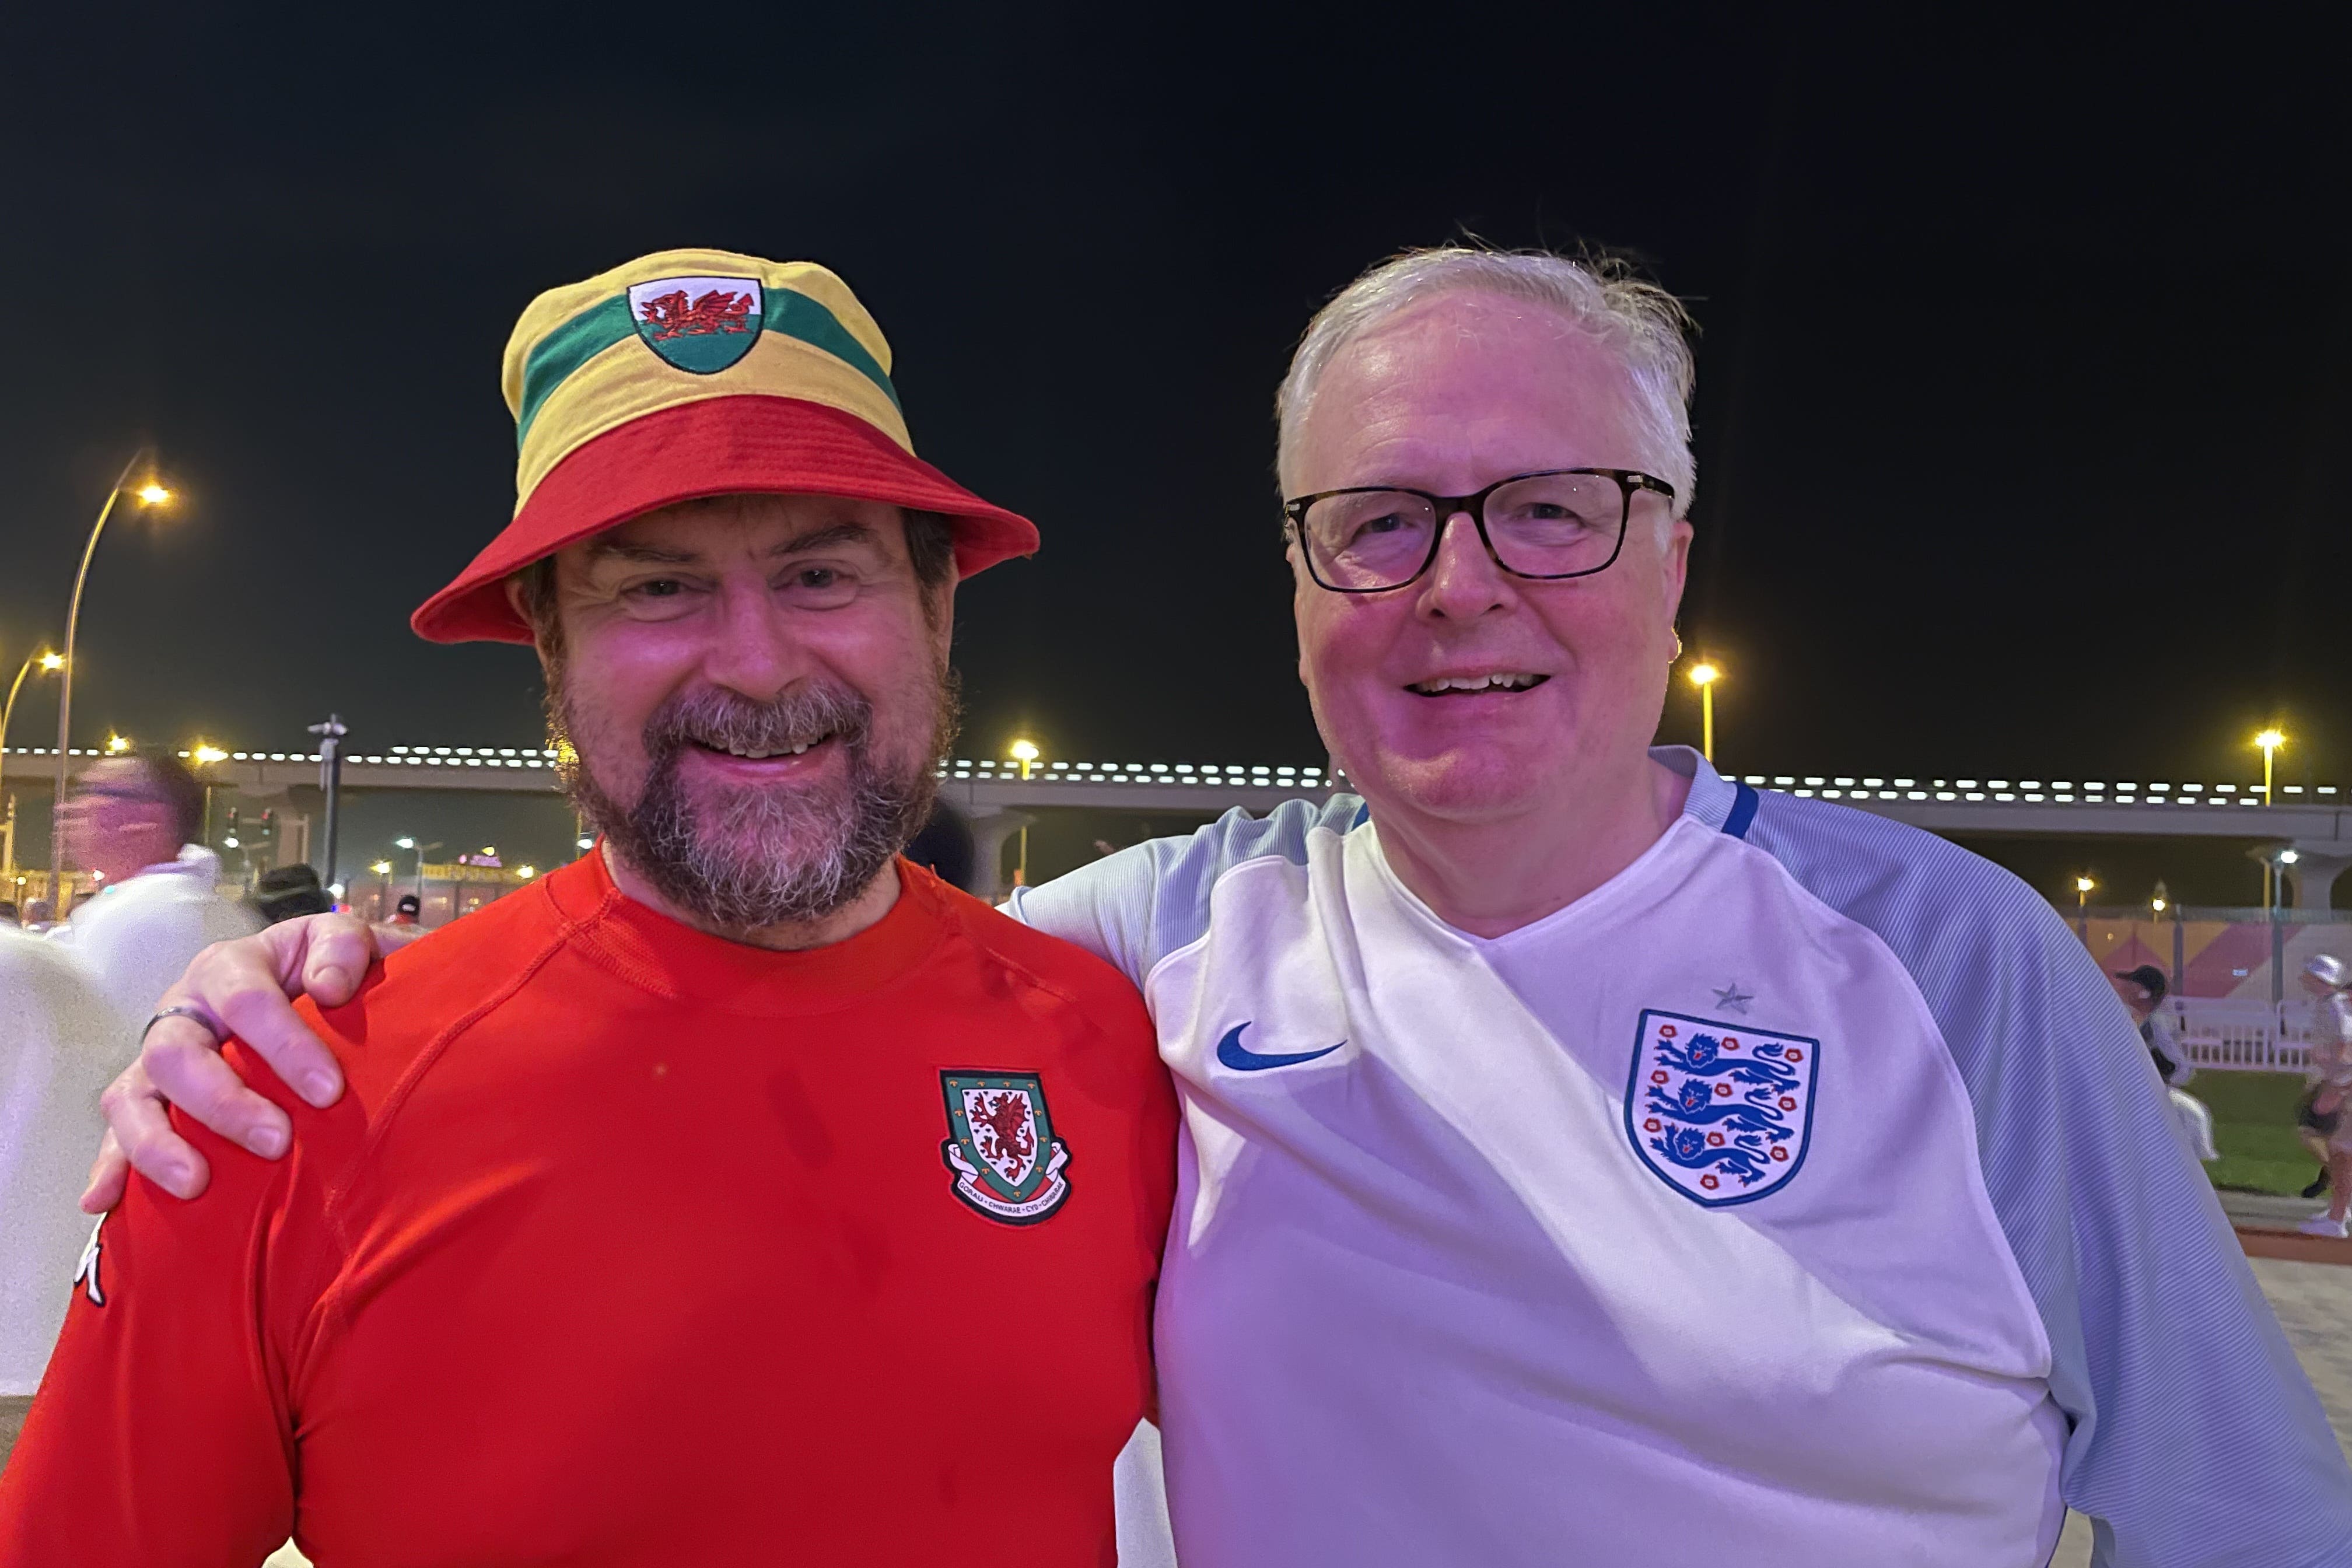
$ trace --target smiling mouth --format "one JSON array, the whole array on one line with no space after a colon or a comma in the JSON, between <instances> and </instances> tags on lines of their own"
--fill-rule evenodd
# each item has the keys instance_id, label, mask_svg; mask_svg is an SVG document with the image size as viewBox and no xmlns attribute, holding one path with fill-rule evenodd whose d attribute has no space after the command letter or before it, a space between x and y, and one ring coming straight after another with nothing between
<instances>
[{"instance_id":1,"label":"smiling mouth","mask_svg":"<svg viewBox=\"0 0 2352 1568\"><path fill-rule=\"evenodd\" d=\"M832 731L790 747L765 749L714 744L698 741L688 742L696 749L716 756L727 757L734 760L761 761L799 756L812 749L835 738Z\"/></svg>"},{"instance_id":2,"label":"smiling mouth","mask_svg":"<svg viewBox=\"0 0 2352 1568\"><path fill-rule=\"evenodd\" d=\"M1499 672L1486 675L1437 679L1408 684L1406 689L1417 695L1431 697L1527 691L1550 679L1549 675L1510 672Z\"/></svg>"}]
</instances>

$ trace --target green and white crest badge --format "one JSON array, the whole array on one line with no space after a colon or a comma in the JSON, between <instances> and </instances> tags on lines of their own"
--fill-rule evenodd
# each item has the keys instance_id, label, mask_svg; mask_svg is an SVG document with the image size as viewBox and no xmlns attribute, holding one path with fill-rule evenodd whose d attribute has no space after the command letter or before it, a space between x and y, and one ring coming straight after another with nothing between
<instances>
[{"instance_id":1,"label":"green and white crest badge","mask_svg":"<svg viewBox=\"0 0 2352 1568\"><path fill-rule=\"evenodd\" d=\"M758 279L681 275L630 285L627 293L630 316L642 341L667 363L692 374L712 375L740 361L757 342L764 324L763 289Z\"/></svg>"},{"instance_id":2,"label":"green and white crest badge","mask_svg":"<svg viewBox=\"0 0 2352 1568\"><path fill-rule=\"evenodd\" d=\"M955 1176L954 1194L975 1211L1001 1223L1021 1226L1039 1223L1057 1211L1069 1195L1069 1184L1063 1173L1070 1159L1065 1144L1055 1137L1040 1075L1030 1073L944 1072L940 1073L950 1136L941 1145L942 1159Z\"/></svg>"}]
</instances>

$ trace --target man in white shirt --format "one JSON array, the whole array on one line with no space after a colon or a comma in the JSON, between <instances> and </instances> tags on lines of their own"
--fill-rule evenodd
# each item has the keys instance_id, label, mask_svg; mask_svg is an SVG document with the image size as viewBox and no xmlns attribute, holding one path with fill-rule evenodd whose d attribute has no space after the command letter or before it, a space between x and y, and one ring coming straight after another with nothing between
<instances>
[{"instance_id":1,"label":"man in white shirt","mask_svg":"<svg viewBox=\"0 0 2352 1568\"><path fill-rule=\"evenodd\" d=\"M0 1460L39 1381L76 1283L77 1263L93 1226L75 1205L90 1142L103 1131L98 1098L126 1056L122 1037L89 976L67 951L31 934L0 928Z\"/></svg>"},{"instance_id":2,"label":"man in white shirt","mask_svg":"<svg viewBox=\"0 0 2352 1568\"><path fill-rule=\"evenodd\" d=\"M102 995L118 1015L121 1060L135 1050L138 1030L154 1011L163 993L205 946L257 931L261 923L248 908L218 893L218 857L203 846L204 787L183 762L168 752L152 750L104 759L82 771L60 815L68 866L99 873L100 891L73 909L68 921L51 932L50 940L68 943L96 977Z\"/></svg>"},{"instance_id":3,"label":"man in white shirt","mask_svg":"<svg viewBox=\"0 0 2352 1568\"><path fill-rule=\"evenodd\" d=\"M2059 916L2014 878L1944 841L1833 804L1759 794L1681 749L1654 750L1688 549L1690 361L1679 307L1654 289L1559 258L1447 251L1410 254L1358 279L1309 326L1277 404L1302 675L1324 740L1360 794L1129 849L1013 900L1015 914L1119 964L1145 994L1186 1110L1177 1202L1156 1313L1169 1497L1185 1568L1736 1561L1745 1568L2041 1568L2069 1503L2095 1518L2097 1562L2117 1568L2345 1568L2352 1563L2352 1478L2202 1176L2177 1147L2131 1021ZM332 1005L364 968L364 931L328 918L214 957L180 997L213 1007L297 1087L329 1064L277 994L296 980ZM174 1019L117 1092L115 1132L172 1191L194 1192L203 1172L157 1113L155 1083L231 1138L260 1138L278 1111L238 1091L196 1026ZM88 1203L121 1180L103 1161Z\"/></svg>"}]
</instances>

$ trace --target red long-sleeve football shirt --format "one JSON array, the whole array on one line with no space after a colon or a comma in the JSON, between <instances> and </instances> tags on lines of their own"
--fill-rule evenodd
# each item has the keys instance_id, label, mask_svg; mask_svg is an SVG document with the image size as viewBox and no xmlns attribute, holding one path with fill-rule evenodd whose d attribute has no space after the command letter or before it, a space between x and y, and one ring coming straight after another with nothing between
<instances>
[{"instance_id":1,"label":"red long-sleeve football shirt","mask_svg":"<svg viewBox=\"0 0 2352 1568\"><path fill-rule=\"evenodd\" d=\"M594 855L390 957L351 1005L318 1016L352 1086L333 1109L309 1110L257 1064L239 1066L295 1120L294 1152L265 1163L184 1121L215 1173L205 1195L184 1205L140 1182L97 1231L58 1351L0 1489L0 1564L249 1568L289 1534L324 1565L745 1563L1082 1565L1114 1562L1111 1464L1150 1398L1149 1306L1173 1185L1174 1102L1139 999L1123 976L901 864L904 894L879 924L835 947L772 953L699 934L625 899Z\"/></svg>"}]
</instances>

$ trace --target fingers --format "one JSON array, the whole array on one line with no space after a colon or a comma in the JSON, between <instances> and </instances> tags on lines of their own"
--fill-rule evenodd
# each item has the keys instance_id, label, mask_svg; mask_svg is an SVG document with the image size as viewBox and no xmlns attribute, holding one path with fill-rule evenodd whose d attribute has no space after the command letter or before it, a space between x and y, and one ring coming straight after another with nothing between
<instances>
[{"instance_id":1,"label":"fingers","mask_svg":"<svg viewBox=\"0 0 2352 1568\"><path fill-rule=\"evenodd\" d=\"M146 1077L142 1062L134 1062L101 1095L100 1105L110 1127L109 1136L130 1163L159 1186L184 1200L201 1194L209 1179L208 1165L199 1153L171 1129L165 1114L164 1100ZM214 1055L212 1065L234 1078L233 1072ZM102 1146L100 1165L107 1163Z\"/></svg>"},{"instance_id":2,"label":"fingers","mask_svg":"<svg viewBox=\"0 0 2352 1568\"><path fill-rule=\"evenodd\" d=\"M129 1163L110 1129L104 1135L79 1205L84 1214L101 1215L110 1211L121 1200L126 1188Z\"/></svg>"},{"instance_id":3,"label":"fingers","mask_svg":"<svg viewBox=\"0 0 2352 1568\"><path fill-rule=\"evenodd\" d=\"M339 1006L352 998L378 952L373 930L356 916L341 912L312 916L299 923L307 929L298 935L304 947L299 968L302 991L322 1006Z\"/></svg>"},{"instance_id":4,"label":"fingers","mask_svg":"<svg viewBox=\"0 0 2352 1568\"><path fill-rule=\"evenodd\" d=\"M130 1092L142 1089L176 1106L207 1128L264 1157L275 1159L285 1152L290 1142L291 1122L283 1110L249 1088L222 1058L214 1039L198 1026L166 1033L168 1025L185 1021L169 1018L154 1026L133 1070L142 1075L142 1081L126 1087ZM137 1145L123 1138L135 1165L145 1171Z\"/></svg>"},{"instance_id":5,"label":"fingers","mask_svg":"<svg viewBox=\"0 0 2352 1568\"><path fill-rule=\"evenodd\" d=\"M293 977L305 975L315 947L297 927L310 928L340 917L320 916L273 927L254 937L216 944L200 953L181 983L165 994L163 1004L192 1005L218 1020L307 1101L319 1108L332 1104L341 1095L343 1080L334 1058L296 1015L285 991ZM218 1049L202 1026L184 1018L163 1018L148 1034L144 1055L168 1050L177 1057L190 1048ZM199 1088L211 1079L203 1067L181 1061L166 1070L151 1063L151 1070L173 1100L226 1136L236 1132L213 1121L205 1108L184 1099L164 1072L184 1068ZM349 931L341 932L346 964L359 952ZM362 945L367 942L364 926L348 921ZM336 963L327 963L327 976L335 978ZM354 971L364 974L365 960L360 958Z\"/></svg>"}]
</instances>

